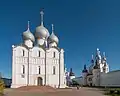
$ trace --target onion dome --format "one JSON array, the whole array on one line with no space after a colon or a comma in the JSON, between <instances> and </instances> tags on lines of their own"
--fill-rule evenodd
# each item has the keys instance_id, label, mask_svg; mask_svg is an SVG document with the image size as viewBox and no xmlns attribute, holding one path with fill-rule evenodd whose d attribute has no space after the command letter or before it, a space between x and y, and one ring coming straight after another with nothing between
<instances>
[{"instance_id":1,"label":"onion dome","mask_svg":"<svg viewBox=\"0 0 120 96\"><path fill-rule=\"evenodd\" d=\"M101 57L99 48L97 48L97 52L96 57L97 60L101 60Z\"/></svg>"},{"instance_id":2,"label":"onion dome","mask_svg":"<svg viewBox=\"0 0 120 96\"><path fill-rule=\"evenodd\" d=\"M86 65L84 65L84 69L83 69L82 73L88 73L88 70L86 69Z\"/></svg>"},{"instance_id":3,"label":"onion dome","mask_svg":"<svg viewBox=\"0 0 120 96\"><path fill-rule=\"evenodd\" d=\"M92 54L92 58L91 63L94 64L94 59Z\"/></svg>"},{"instance_id":4,"label":"onion dome","mask_svg":"<svg viewBox=\"0 0 120 96\"><path fill-rule=\"evenodd\" d=\"M96 69L100 69L100 65L99 67L98 63L96 59L95 66L92 68Z\"/></svg>"},{"instance_id":5,"label":"onion dome","mask_svg":"<svg viewBox=\"0 0 120 96\"><path fill-rule=\"evenodd\" d=\"M29 20L28 23L28 27L27 31L23 32L23 39L26 40L30 40L34 42L35 40L34 35L30 32L29 25Z\"/></svg>"},{"instance_id":6,"label":"onion dome","mask_svg":"<svg viewBox=\"0 0 120 96\"><path fill-rule=\"evenodd\" d=\"M43 22L43 15L44 15L43 11L40 12L41 16L41 25L37 27L36 28L35 37L38 38L48 38L49 34L48 30L44 27Z\"/></svg>"},{"instance_id":7,"label":"onion dome","mask_svg":"<svg viewBox=\"0 0 120 96\"><path fill-rule=\"evenodd\" d=\"M72 67L70 70L69 76L75 76L75 75L72 71Z\"/></svg>"},{"instance_id":8,"label":"onion dome","mask_svg":"<svg viewBox=\"0 0 120 96\"><path fill-rule=\"evenodd\" d=\"M45 38L49 37L49 32L48 31L45 27L41 25L42 26L38 26L36 29L35 36L37 38Z\"/></svg>"},{"instance_id":9,"label":"onion dome","mask_svg":"<svg viewBox=\"0 0 120 96\"><path fill-rule=\"evenodd\" d=\"M54 42L58 44L59 40L58 37L54 34L54 30L53 25L52 23L52 34L49 36L48 40L49 38L49 42Z\"/></svg>"},{"instance_id":10,"label":"onion dome","mask_svg":"<svg viewBox=\"0 0 120 96\"><path fill-rule=\"evenodd\" d=\"M93 58L91 61L92 65L94 62Z\"/></svg>"}]
</instances>

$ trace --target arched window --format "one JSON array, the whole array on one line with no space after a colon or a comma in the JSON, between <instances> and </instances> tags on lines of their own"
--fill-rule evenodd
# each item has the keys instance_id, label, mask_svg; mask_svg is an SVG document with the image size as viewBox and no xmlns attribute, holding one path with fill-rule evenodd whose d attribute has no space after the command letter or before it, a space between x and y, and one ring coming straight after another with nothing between
<instances>
[{"instance_id":1,"label":"arched window","mask_svg":"<svg viewBox=\"0 0 120 96\"><path fill-rule=\"evenodd\" d=\"M25 74L25 66L23 64L23 69L22 67L23 72L21 73Z\"/></svg>"},{"instance_id":2,"label":"arched window","mask_svg":"<svg viewBox=\"0 0 120 96\"><path fill-rule=\"evenodd\" d=\"M41 52L39 50L38 56L40 57L41 56Z\"/></svg>"},{"instance_id":3,"label":"arched window","mask_svg":"<svg viewBox=\"0 0 120 96\"><path fill-rule=\"evenodd\" d=\"M38 74L41 74L40 65L38 68Z\"/></svg>"},{"instance_id":4,"label":"arched window","mask_svg":"<svg viewBox=\"0 0 120 96\"><path fill-rule=\"evenodd\" d=\"M24 57L25 55L25 51L23 49L22 53Z\"/></svg>"},{"instance_id":5,"label":"arched window","mask_svg":"<svg viewBox=\"0 0 120 96\"><path fill-rule=\"evenodd\" d=\"M55 66L53 66L53 75L55 75Z\"/></svg>"},{"instance_id":6,"label":"arched window","mask_svg":"<svg viewBox=\"0 0 120 96\"><path fill-rule=\"evenodd\" d=\"M53 53L53 57L55 58L55 54L56 55L54 51Z\"/></svg>"}]
</instances>

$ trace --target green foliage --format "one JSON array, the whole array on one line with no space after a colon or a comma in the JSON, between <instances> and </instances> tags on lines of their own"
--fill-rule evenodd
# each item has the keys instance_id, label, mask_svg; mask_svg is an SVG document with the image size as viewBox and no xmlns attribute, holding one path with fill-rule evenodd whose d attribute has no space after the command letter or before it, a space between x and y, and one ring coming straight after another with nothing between
<instances>
[{"instance_id":1,"label":"green foliage","mask_svg":"<svg viewBox=\"0 0 120 96\"><path fill-rule=\"evenodd\" d=\"M0 94L2 94L4 93L4 90L5 86L4 81L0 79ZM1 96L2 95L0 95L0 96Z\"/></svg>"},{"instance_id":2,"label":"green foliage","mask_svg":"<svg viewBox=\"0 0 120 96\"><path fill-rule=\"evenodd\" d=\"M77 81L73 80L72 81L72 85L79 85Z\"/></svg>"},{"instance_id":3,"label":"green foliage","mask_svg":"<svg viewBox=\"0 0 120 96\"><path fill-rule=\"evenodd\" d=\"M120 88L106 88L105 93L105 95L114 96L120 96Z\"/></svg>"}]
</instances>

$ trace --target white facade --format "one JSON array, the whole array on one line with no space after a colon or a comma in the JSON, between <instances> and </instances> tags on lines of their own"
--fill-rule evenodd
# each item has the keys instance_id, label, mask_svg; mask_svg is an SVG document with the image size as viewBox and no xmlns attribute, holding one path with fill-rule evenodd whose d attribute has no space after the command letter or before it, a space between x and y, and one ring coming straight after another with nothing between
<instances>
[{"instance_id":1,"label":"white facade","mask_svg":"<svg viewBox=\"0 0 120 96\"><path fill-rule=\"evenodd\" d=\"M87 86L100 86L101 84L101 74L104 74L102 73L107 74L109 71L109 67L106 60L105 53L103 53L103 56L101 56L100 51L97 47L97 50L96 55L94 60L93 55L92 56L91 64L88 71L86 68L86 64L84 67L84 69L82 73L83 74L82 77L82 81L83 81L82 85Z\"/></svg>"},{"instance_id":2,"label":"white facade","mask_svg":"<svg viewBox=\"0 0 120 96\"><path fill-rule=\"evenodd\" d=\"M23 37L24 41L23 44L17 46L13 45L12 48L12 86L10 87L14 88L17 88L22 86L33 85L47 85L58 88L62 88L66 87L66 82L64 63L64 50L59 48L58 45L58 39L53 32L54 31L52 29L52 33L49 37L49 33L48 31L43 25L43 11L41 14L41 25L36 28L36 31L35 36L36 40L34 40L34 36L32 34L29 29L29 23L28 26L28 30L23 33ZM53 27L51 28L53 29Z\"/></svg>"}]
</instances>

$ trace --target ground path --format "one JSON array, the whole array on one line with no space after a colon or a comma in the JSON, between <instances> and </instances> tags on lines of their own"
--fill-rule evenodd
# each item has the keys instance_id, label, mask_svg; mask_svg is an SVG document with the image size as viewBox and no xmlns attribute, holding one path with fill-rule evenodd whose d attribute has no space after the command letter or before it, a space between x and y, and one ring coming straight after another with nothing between
<instances>
[{"instance_id":1,"label":"ground path","mask_svg":"<svg viewBox=\"0 0 120 96\"><path fill-rule=\"evenodd\" d=\"M102 94L104 93L103 92L95 88L81 88L78 90L75 88L71 88L73 89L57 89L57 91L55 92L44 93L34 92L19 92L12 89L6 89L5 92L6 95L4 96L106 96Z\"/></svg>"}]
</instances>

